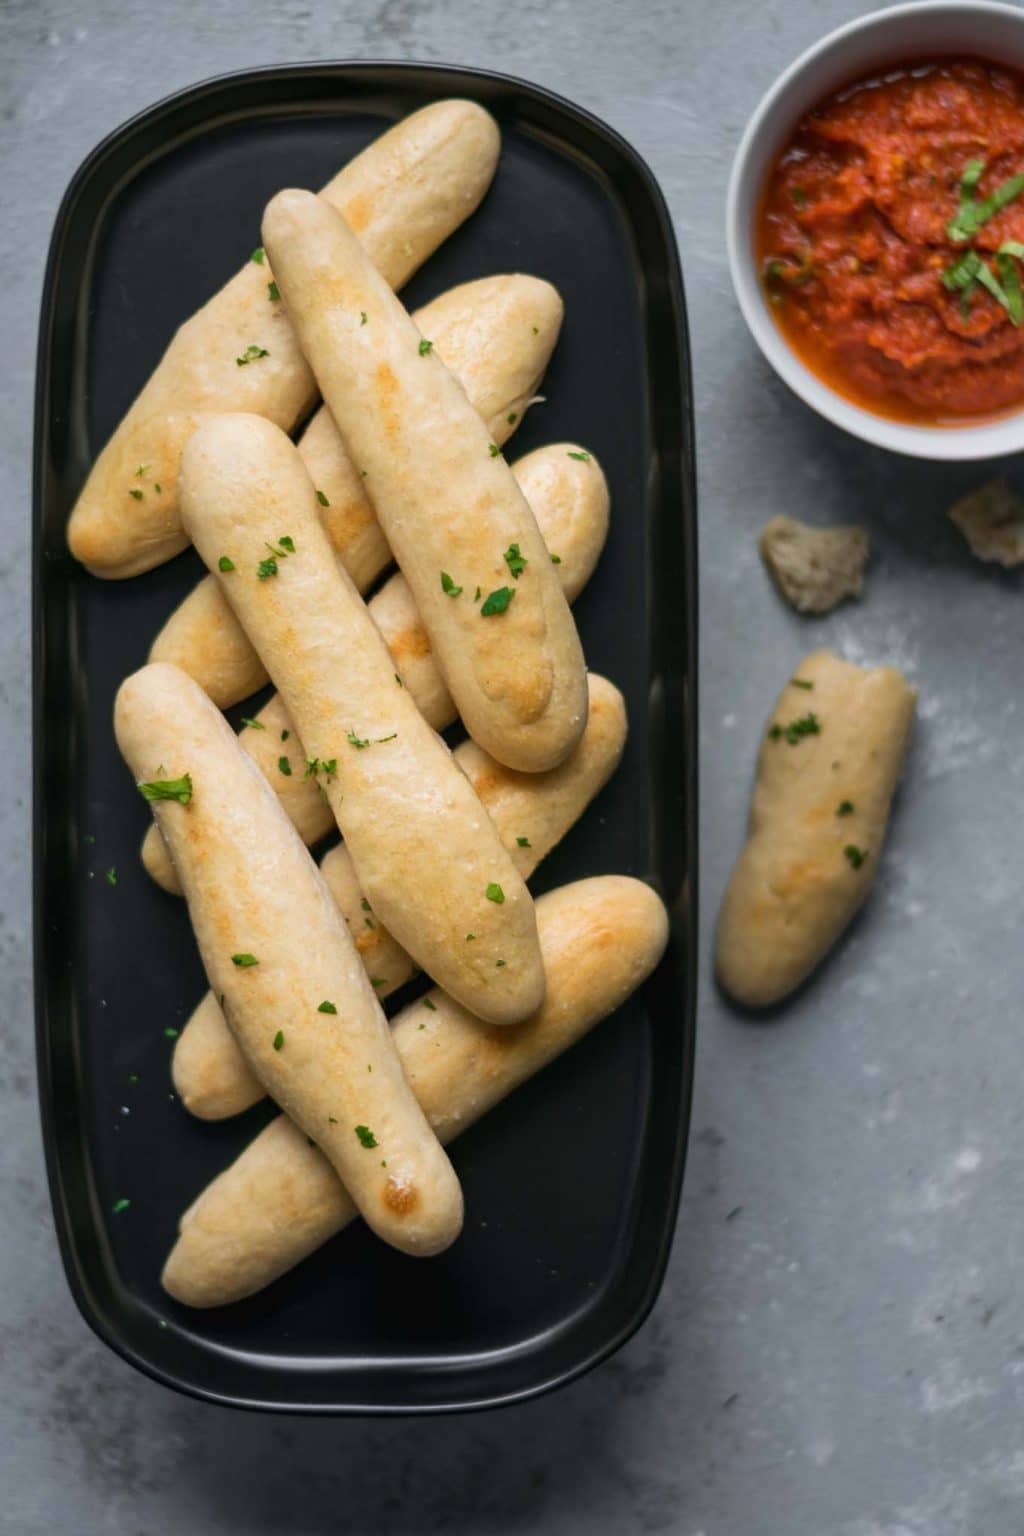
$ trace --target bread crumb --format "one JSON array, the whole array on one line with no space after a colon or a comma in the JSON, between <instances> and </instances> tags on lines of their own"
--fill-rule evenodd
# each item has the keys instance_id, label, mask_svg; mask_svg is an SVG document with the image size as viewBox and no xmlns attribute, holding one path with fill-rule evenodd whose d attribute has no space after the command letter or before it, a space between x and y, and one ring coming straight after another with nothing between
<instances>
[{"instance_id":1,"label":"bread crumb","mask_svg":"<svg viewBox=\"0 0 1024 1536\"><path fill-rule=\"evenodd\" d=\"M826 614L846 599L861 596L869 548L867 531L858 525L843 525L825 529L814 528L787 516L776 516L766 524L760 536L759 549L763 560L781 596L797 611L803 614Z\"/></svg>"},{"instance_id":2,"label":"bread crumb","mask_svg":"<svg viewBox=\"0 0 1024 1536\"><path fill-rule=\"evenodd\" d=\"M948 516L964 536L973 554L982 561L997 563L1008 569L1024 564L1024 502L1011 489L1005 480L999 479L986 484L965 496L950 508Z\"/></svg>"}]
</instances>

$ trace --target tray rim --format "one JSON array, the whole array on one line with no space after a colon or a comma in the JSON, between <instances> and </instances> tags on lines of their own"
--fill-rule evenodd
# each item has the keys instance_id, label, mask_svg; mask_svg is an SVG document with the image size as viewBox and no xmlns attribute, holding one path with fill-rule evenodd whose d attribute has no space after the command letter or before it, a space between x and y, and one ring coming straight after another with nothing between
<instances>
[{"instance_id":1,"label":"tray rim","mask_svg":"<svg viewBox=\"0 0 1024 1536\"><path fill-rule=\"evenodd\" d=\"M665 196L645 160L625 137L595 114L557 93L519 76L456 63L376 58L307 60L235 70L212 75L158 99L111 130L82 159L60 199L49 243L40 300L33 416L31 524L32 722L32 951L37 1087L48 1188L62 1266L73 1299L88 1328L114 1353L150 1379L191 1399L254 1412L290 1413L308 1417L414 1417L484 1411L528 1401L575 1381L617 1352L648 1318L662 1287L676 1231L691 1121L697 1029L699 844L698 665L697 494L693 383L684 283L675 232ZM687 859L682 913L669 912L672 931L681 934L690 966L684 967L680 990L683 999L680 1110L670 1167L665 1174L668 1212L641 1297L616 1329L561 1368L544 1370L530 1385L466 1397L424 1402L323 1402L225 1392L174 1372L118 1333L92 1298L75 1248L57 1145L50 1034L47 1022L44 927L44 757L43 504L47 470L45 447L49 439L50 327L66 229L77 199L104 161L139 133L217 93L319 74L337 83L360 78L387 89L387 75L422 81L425 93L439 100L445 77L465 82L465 95L472 96L474 84L514 91L600 141L624 160L645 191L665 252L673 333L667 340L679 378L681 415L677 439L684 496L679 515L686 562L683 622L689 666L685 669L683 834ZM498 1361L534 1345L529 1338L494 1355ZM135 175L150 157L141 157L131 168Z\"/></svg>"}]
</instances>

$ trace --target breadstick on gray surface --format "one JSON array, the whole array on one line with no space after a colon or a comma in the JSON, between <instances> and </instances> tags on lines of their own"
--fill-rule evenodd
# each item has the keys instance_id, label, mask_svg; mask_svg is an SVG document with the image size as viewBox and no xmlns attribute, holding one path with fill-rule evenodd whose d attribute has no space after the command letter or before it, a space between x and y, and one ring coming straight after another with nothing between
<instances>
[{"instance_id":1,"label":"breadstick on gray surface","mask_svg":"<svg viewBox=\"0 0 1024 1536\"><path fill-rule=\"evenodd\" d=\"M323 1151L374 1230L386 1241L412 1254L432 1254L451 1244L462 1226L462 1198L458 1180L409 1088L378 1000L326 885L269 787L223 718L199 687L179 669L157 664L145 667L122 683L114 709L118 747L140 785L176 785L179 797L151 801L175 855L204 967L249 1066L288 1115Z\"/></svg>"},{"instance_id":2,"label":"breadstick on gray surface","mask_svg":"<svg viewBox=\"0 0 1024 1536\"><path fill-rule=\"evenodd\" d=\"M606 537L609 512L608 484L596 459L570 442L535 449L512 467L533 509L548 549L557 558L556 570L570 603L574 601L594 570ZM296 729L279 696L275 695L238 734L240 742L263 770L306 844L312 845L331 832L335 820L315 781L305 775L305 755ZM396 572L368 602L368 610L385 639L402 682L431 726L440 731L456 719L455 708L434 660L406 580ZM180 885L156 823L148 828L142 846L143 863L153 879L172 894L180 894ZM243 633L213 577L206 577L239 634Z\"/></svg>"},{"instance_id":3,"label":"breadstick on gray surface","mask_svg":"<svg viewBox=\"0 0 1024 1536\"><path fill-rule=\"evenodd\" d=\"M369 492L391 549L412 590L442 675L470 736L501 762L524 771L544 771L564 759L583 730L586 708L585 667L575 624L528 503L466 395L371 265L345 220L312 193L291 190L272 198L264 216L263 234L293 325L352 461L366 471Z\"/></svg>"},{"instance_id":4,"label":"breadstick on gray surface","mask_svg":"<svg viewBox=\"0 0 1024 1536\"><path fill-rule=\"evenodd\" d=\"M532 899L478 799L396 675L394 662L365 605L328 542L318 517L315 491L295 447L279 429L258 416L225 415L206 422L189 440L182 458L182 516L204 562L214 572L280 692L347 844L369 902L422 968L480 1017L494 1023L517 1023L538 1008L544 985Z\"/></svg>"},{"instance_id":5,"label":"breadstick on gray surface","mask_svg":"<svg viewBox=\"0 0 1024 1536\"><path fill-rule=\"evenodd\" d=\"M484 278L458 286L416 312L416 324L433 338L440 355L459 381L498 444L513 435L537 389L558 337L564 307L556 289L542 280L519 274ZM206 576L170 616L152 644L150 659L170 662L188 671L223 709L249 696L268 682L265 668L212 577ZM329 411L321 405L299 439L298 448L318 494L319 514L329 538L360 592L365 592L393 559L373 508L363 475L348 457Z\"/></svg>"},{"instance_id":6,"label":"breadstick on gray surface","mask_svg":"<svg viewBox=\"0 0 1024 1536\"><path fill-rule=\"evenodd\" d=\"M909 740L917 694L894 667L861 668L824 649L810 655L797 666L779 698L761 744L747 842L737 862L723 900L717 932L717 973L723 986L737 1001L756 1008L778 1002L797 988L818 965L866 899L879 866L892 800Z\"/></svg>"},{"instance_id":7,"label":"breadstick on gray surface","mask_svg":"<svg viewBox=\"0 0 1024 1536\"><path fill-rule=\"evenodd\" d=\"M275 275L263 259L249 262L175 334L154 373L95 462L72 513L67 534L72 553L99 577L127 578L166 561L189 543L180 520L177 485L181 450L192 429L212 411L255 411L290 431L313 406L317 390L283 306L271 286ZM399 288L434 250L476 209L493 177L500 145L497 127L489 114L472 102L451 100L434 103L400 122L361 152L321 191L324 204L340 210L386 281Z\"/></svg>"},{"instance_id":8,"label":"breadstick on gray surface","mask_svg":"<svg viewBox=\"0 0 1024 1536\"><path fill-rule=\"evenodd\" d=\"M533 1019L510 1030L488 1030L436 989L397 1015L393 1035L407 1078L443 1143L449 1141L618 1008L655 969L667 943L667 917L661 901L650 888L628 877L606 875L564 887L538 900L537 913L548 983L544 1005ZM269 1125L186 1211L162 1277L164 1288L179 1301L193 1307L221 1306L255 1293L300 1262L356 1217L356 1207L330 1165L283 1114Z\"/></svg>"},{"instance_id":9,"label":"breadstick on gray surface","mask_svg":"<svg viewBox=\"0 0 1024 1536\"><path fill-rule=\"evenodd\" d=\"M623 695L605 679L591 673L588 723L583 736L564 764L544 775L522 775L499 765L472 742L464 742L453 755L469 779L508 850L526 879L576 822L618 766L625 743L627 726ZM249 1068L221 1014L216 996L209 992L195 1010L177 1040L173 1058L174 1086L184 1106L199 1118L218 1119L240 1113L263 1097L263 1087ZM327 852L320 868L345 919L379 998L385 997L414 977L414 962L381 921L365 897L344 843Z\"/></svg>"}]
</instances>

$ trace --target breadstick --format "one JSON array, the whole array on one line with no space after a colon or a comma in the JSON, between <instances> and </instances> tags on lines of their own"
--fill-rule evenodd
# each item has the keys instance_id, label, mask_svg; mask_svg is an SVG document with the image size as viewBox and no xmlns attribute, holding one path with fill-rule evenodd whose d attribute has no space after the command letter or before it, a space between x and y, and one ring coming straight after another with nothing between
<instances>
[{"instance_id":1,"label":"breadstick","mask_svg":"<svg viewBox=\"0 0 1024 1536\"><path fill-rule=\"evenodd\" d=\"M544 775L524 775L505 769L468 740L455 750L454 758L470 780L504 844L526 879L577 821L617 767L624 747L627 727L624 701L618 690L604 678L591 673L588 723L582 739L564 764ZM263 1097L263 1087L249 1069L225 1023L215 996L208 993L180 1033L173 1055L174 1086L184 1106L199 1118L218 1119L240 1113ZM380 920L365 897L344 843L327 852L320 869L353 937L378 996L383 999L415 976L414 962Z\"/></svg>"},{"instance_id":2,"label":"breadstick","mask_svg":"<svg viewBox=\"0 0 1024 1536\"><path fill-rule=\"evenodd\" d=\"M182 458L182 517L207 567L213 571L280 691L354 860L368 901L424 970L479 1016L493 1023L515 1023L537 1010L544 986L532 899L472 789L402 686L385 643L321 528L314 489L294 446L277 427L256 416L227 415L209 420L190 438Z\"/></svg>"},{"instance_id":3,"label":"breadstick","mask_svg":"<svg viewBox=\"0 0 1024 1536\"><path fill-rule=\"evenodd\" d=\"M407 1008L394 1020L393 1035L407 1077L442 1141L446 1143L584 1035L594 1024L620 1007L657 966L667 941L667 917L662 903L650 888L629 877L605 876L568 885L538 900L537 911L548 984L544 1006L533 1019L509 1031L486 1029L437 989ZM355 1206L328 1163L282 1114L187 1209L161 1279L165 1289L180 1302L193 1307L221 1306L257 1292L308 1256L357 1216Z\"/></svg>"},{"instance_id":4,"label":"breadstick","mask_svg":"<svg viewBox=\"0 0 1024 1536\"><path fill-rule=\"evenodd\" d=\"M67 535L72 553L99 577L126 578L166 561L188 545L180 520L177 484L181 451L192 429L212 411L251 411L266 416L289 432L313 406L317 391L273 282L274 276L260 252L176 333L151 378L96 461L71 516ZM422 263L476 208L495 174L500 139L493 118L471 101L438 102L404 119L356 157L322 190L321 198L342 213L387 281L400 287Z\"/></svg>"},{"instance_id":5,"label":"breadstick","mask_svg":"<svg viewBox=\"0 0 1024 1536\"><path fill-rule=\"evenodd\" d=\"M760 749L747 844L739 857L723 901L717 933L717 972L722 985L737 1001L754 1008L776 1003L796 989L817 966L866 899L880 861L891 804L912 725L917 693L892 666L864 670L823 649L805 658L782 691Z\"/></svg>"},{"instance_id":6,"label":"breadstick","mask_svg":"<svg viewBox=\"0 0 1024 1536\"><path fill-rule=\"evenodd\" d=\"M586 707L585 666L575 625L531 510L485 426L448 370L372 266L342 217L309 192L287 191L270 200L262 230L292 322L352 461L366 471L368 490L389 543L414 596L442 674L469 734L499 761L524 771L544 771L564 759L584 728Z\"/></svg>"},{"instance_id":7,"label":"breadstick","mask_svg":"<svg viewBox=\"0 0 1024 1536\"><path fill-rule=\"evenodd\" d=\"M607 534L609 507L607 482L595 458L571 443L539 448L514 464L513 471L529 500L569 601L574 601L594 570ZM305 776L305 755L292 721L276 694L239 733L240 742L264 771L307 845L312 845L328 834L335 824L330 809L315 781ZM389 647L397 672L428 723L440 731L455 720L455 707L439 673L405 579L397 572L368 602L369 611ZM153 879L172 894L180 894L180 885L156 823L148 828L142 846L142 862ZM244 634L211 576L197 590L210 586L238 634Z\"/></svg>"},{"instance_id":8,"label":"breadstick","mask_svg":"<svg viewBox=\"0 0 1024 1536\"><path fill-rule=\"evenodd\" d=\"M121 685L114 710L118 747L149 798L160 784L166 797L152 800L181 875L204 968L249 1065L293 1121L321 1148L370 1224L383 1239L409 1253L427 1255L450 1245L462 1226L462 1198L457 1178L410 1091L381 1010L345 925L319 873L269 788L220 714L194 682L177 668L149 664Z\"/></svg>"},{"instance_id":9,"label":"breadstick","mask_svg":"<svg viewBox=\"0 0 1024 1536\"><path fill-rule=\"evenodd\" d=\"M503 443L517 429L541 379L557 339L564 310L557 290L542 280L520 275L487 277L452 289L417 312L416 323L433 339L441 357L463 385L474 408L486 420L496 442ZM149 659L171 662L189 672L217 704L226 709L267 684L267 672L213 578L207 575L171 615L153 643ZM365 592L393 559L366 490L366 481L348 457L329 412L321 405L300 438L297 446L318 494L321 519L331 542L360 592Z\"/></svg>"}]
</instances>

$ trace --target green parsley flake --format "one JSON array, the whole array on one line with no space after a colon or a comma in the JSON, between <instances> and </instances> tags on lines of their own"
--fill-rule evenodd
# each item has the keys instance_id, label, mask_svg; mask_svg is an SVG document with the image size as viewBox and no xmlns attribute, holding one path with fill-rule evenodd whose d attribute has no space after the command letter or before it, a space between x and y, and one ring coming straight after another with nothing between
<instances>
[{"instance_id":1,"label":"green parsley flake","mask_svg":"<svg viewBox=\"0 0 1024 1536\"><path fill-rule=\"evenodd\" d=\"M479 601L481 594L481 588L477 585L475 592L474 598L474 602Z\"/></svg>"},{"instance_id":2,"label":"green parsley flake","mask_svg":"<svg viewBox=\"0 0 1024 1536\"><path fill-rule=\"evenodd\" d=\"M265 252L263 246L258 246L251 254L251 261L259 265L264 264Z\"/></svg>"},{"instance_id":3,"label":"green parsley flake","mask_svg":"<svg viewBox=\"0 0 1024 1536\"><path fill-rule=\"evenodd\" d=\"M336 1015L338 1010L335 1004L329 1000L324 1000L318 1006L317 1012L324 1014Z\"/></svg>"},{"instance_id":4,"label":"green parsley flake","mask_svg":"<svg viewBox=\"0 0 1024 1536\"><path fill-rule=\"evenodd\" d=\"M572 459L582 462L590 462L592 455L583 449L577 451L568 451L568 456Z\"/></svg>"},{"instance_id":5,"label":"green parsley flake","mask_svg":"<svg viewBox=\"0 0 1024 1536\"><path fill-rule=\"evenodd\" d=\"M794 677L790 680L791 686L809 691L814 689L814 685L813 681L803 679Z\"/></svg>"},{"instance_id":6,"label":"green parsley flake","mask_svg":"<svg viewBox=\"0 0 1024 1536\"><path fill-rule=\"evenodd\" d=\"M502 968L506 966L506 961L503 959L498 959L496 962L496 968Z\"/></svg>"},{"instance_id":7,"label":"green parsley flake","mask_svg":"<svg viewBox=\"0 0 1024 1536\"><path fill-rule=\"evenodd\" d=\"M421 338L419 344L418 350L420 356L424 356L430 353L433 347L433 342L425 338Z\"/></svg>"},{"instance_id":8,"label":"green parsley flake","mask_svg":"<svg viewBox=\"0 0 1024 1536\"><path fill-rule=\"evenodd\" d=\"M529 848L532 846L529 839L523 836L519 836L516 838L517 846L524 848Z\"/></svg>"},{"instance_id":9,"label":"green parsley flake","mask_svg":"<svg viewBox=\"0 0 1024 1536\"><path fill-rule=\"evenodd\" d=\"M138 501L144 500L144 494L142 490L138 488L132 488L129 492L130 496Z\"/></svg>"},{"instance_id":10,"label":"green parsley flake","mask_svg":"<svg viewBox=\"0 0 1024 1536\"><path fill-rule=\"evenodd\" d=\"M480 611L482 616L500 615L506 612L512 599L515 594L514 589L506 586L492 591L485 600Z\"/></svg>"},{"instance_id":11,"label":"green parsley flake","mask_svg":"<svg viewBox=\"0 0 1024 1536\"><path fill-rule=\"evenodd\" d=\"M367 899L364 896L361 900L361 908L368 913L372 911L372 907Z\"/></svg>"},{"instance_id":12,"label":"green parsley flake","mask_svg":"<svg viewBox=\"0 0 1024 1536\"><path fill-rule=\"evenodd\" d=\"M518 580L529 561L522 556L518 543L512 543L505 552L503 557L514 579Z\"/></svg>"},{"instance_id":13,"label":"green parsley flake","mask_svg":"<svg viewBox=\"0 0 1024 1536\"><path fill-rule=\"evenodd\" d=\"M514 425L518 418L517 413L513 411L508 414L507 421L509 425Z\"/></svg>"},{"instance_id":14,"label":"green parsley flake","mask_svg":"<svg viewBox=\"0 0 1024 1536\"><path fill-rule=\"evenodd\" d=\"M395 682L400 688L404 686L403 685L400 675L396 672L394 675Z\"/></svg>"},{"instance_id":15,"label":"green parsley flake","mask_svg":"<svg viewBox=\"0 0 1024 1536\"><path fill-rule=\"evenodd\" d=\"M475 941L476 937L475 933L466 933L466 942Z\"/></svg>"},{"instance_id":16,"label":"green parsley flake","mask_svg":"<svg viewBox=\"0 0 1024 1536\"><path fill-rule=\"evenodd\" d=\"M276 281L271 281L268 285L268 296L271 302L275 302L280 300L280 292Z\"/></svg>"},{"instance_id":17,"label":"green parsley flake","mask_svg":"<svg viewBox=\"0 0 1024 1536\"><path fill-rule=\"evenodd\" d=\"M281 732L280 738L282 742L286 742L289 738L291 733L289 729L283 729Z\"/></svg>"},{"instance_id":18,"label":"green parsley flake","mask_svg":"<svg viewBox=\"0 0 1024 1536\"><path fill-rule=\"evenodd\" d=\"M218 569L224 573L229 573L235 571L236 567L232 559L226 555L222 555L218 561Z\"/></svg>"},{"instance_id":19,"label":"green parsley flake","mask_svg":"<svg viewBox=\"0 0 1024 1536\"><path fill-rule=\"evenodd\" d=\"M151 802L162 800L174 800L187 807L192 797L193 790L191 776L187 773L181 777L173 780L159 780L136 785L145 800Z\"/></svg>"},{"instance_id":20,"label":"green parsley flake","mask_svg":"<svg viewBox=\"0 0 1024 1536\"><path fill-rule=\"evenodd\" d=\"M127 1198L122 1197L115 1202L112 1208L113 1214L120 1214L130 1208L131 1204L131 1200Z\"/></svg>"},{"instance_id":21,"label":"green parsley flake","mask_svg":"<svg viewBox=\"0 0 1024 1536\"><path fill-rule=\"evenodd\" d=\"M486 889L486 898L491 901L497 904L503 904L505 900L505 896L502 888L499 883L491 882Z\"/></svg>"},{"instance_id":22,"label":"green parsley flake","mask_svg":"<svg viewBox=\"0 0 1024 1536\"><path fill-rule=\"evenodd\" d=\"M236 364L239 366L244 366L260 358L269 356L268 350L260 347L256 344L250 344L246 349L243 355L236 357Z\"/></svg>"},{"instance_id":23,"label":"green parsley flake","mask_svg":"<svg viewBox=\"0 0 1024 1536\"><path fill-rule=\"evenodd\" d=\"M330 506L329 500L325 494L321 489L317 489L316 494L318 502L325 508Z\"/></svg>"},{"instance_id":24,"label":"green parsley flake","mask_svg":"<svg viewBox=\"0 0 1024 1536\"><path fill-rule=\"evenodd\" d=\"M440 579L442 590L450 597L454 598L461 594L463 590L462 585L456 585L451 576L447 571L440 572Z\"/></svg>"},{"instance_id":25,"label":"green parsley flake","mask_svg":"<svg viewBox=\"0 0 1024 1536\"><path fill-rule=\"evenodd\" d=\"M249 729L258 730L266 730L265 726L259 719L251 717L241 717L241 724Z\"/></svg>"},{"instance_id":26,"label":"green parsley flake","mask_svg":"<svg viewBox=\"0 0 1024 1536\"><path fill-rule=\"evenodd\" d=\"M264 580L278 575L278 568L277 561L274 557L270 557L259 562L257 569L257 575L260 580Z\"/></svg>"},{"instance_id":27,"label":"green parsley flake","mask_svg":"<svg viewBox=\"0 0 1024 1536\"><path fill-rule=\"evenodd\" d=\"M272 1043L275 1052L280 1052L283 1046L285 1038L283 1031L279 1029L276 1033Z\"/></svg>"},{"instance_id":28,"label":"green parsley flake","mask_svg":"<svg viewBox=\"0 0 1024 1536\"><path fill-rule=\"evenodd\" d=\"M868 852L852 844L844 846L843 853L854 870L859 870L864 863L868 856Z\"/></svg>"},{"instance_id":29,"label":"green parsley flake","mask_svg":"<svg viewBox=\"0 0 1024 1536\"><path fill-rule=\"evenodd\" d=\"M232 963L238 968L250 968L258 964L258 960L253 954L246 952L231 955Z\"/></svg>"},{"instance_id":30,"label":"green parsley flake","mask_svg":"<svg viewBox=\"0 0 1024 1536\"><path fill-rule=\"evenodd\" d=\"M116 866L112 866L106 870L105 875L108 884L113 887L117 885L118 881Z\"/></svg>"},{"instance_id":31,"label":"green parsley flake","mask_svg":"<svg viewBox=\"0 0 1024 1536\"><path fill-rule=\"evenodd\" d=\"M372 1149L377 1147L378 1143L376 1138L372 1131L365 1125L357 1125L353 1128L363 1148L368 1149Z\"/></svg>"},{"instance_id":32,"label":"green parsley flake","mask_svg":"<svg viewBox=\"0 0 1024 1536\"><path fill-rule=\"evenodd\" d=\"M552 564L559 565L563 562L560 556L556 554L551 554L550 559Z\"/></svg>"},{"instance_id":33,"label":"green parsley flake","mask_svg":"<svg viewBox=\"0 0 1024 1536\"><path fill-rule=\"evenodd\" d=\"M375 990L386 985L386 980L383 978L371 978L371 985Z\"/></svg>"},{"instance_id":34,"label":"green parsley flake","mask_svg":"<svg viewBox=\"0 0 1024 1536\"><path fill-rule=\"evenodd\" d=\"M176 1039L179 1035L179 1031L175 1028L171 1027L166 1027L163 1032L164 1036L169 1039Z\"/></svg>"},{"instance_id":35,"label":"green parsley flake","mask_svg":"<svg viewBox=\"0 0 1024 1536\"><path fill-rule=\"evenodd\" d=\"M283 776L292 776L292 769L290 761L287 756L282 755L278 760L278 767Z\"/></svg>"},{"instance_id":36,"label":"green parsley flake","mask_svg":"<svg viewBox=\"0 0 1024 1536\"><path fill-rule=\"evenodd\" d=\"M489 453L492 458L495 458L500 455L501 451L500 447L493 442L489 444Z\"/></svg>"},{"instance_id":37,"label":"green parsley flake","mask_svg":"<svg viewBox=\"0 0 1024 1536\"><path fill-rule=\"evenodd\" d=\"M369 746L370 742L369 738L359 738L354 731L350 730L347 734L347 740L356 750L361 750Z\"/></svg>"},{"instance_id":38,"label":"green parsley flake","mask_svg":"<svg viewBox=\"0 0 1024 1536\"><path fill-rule=\"evenodd\" d=\"M135 476L140 478L143 477L150 467L148 464L140 464L136 467Z\"/></svg>"},{"instance_id":39,"label":"green parsley flake","mask_svg":"<svg viewBox=\"0 0 1024 1536\"><path fill-rule=\"evenodd\" d=\"M777 722L773 724L768 734L772 740L779 740L783 735L791 746L797 745L804 737L821 734L821 730L817 715L812 711L805 716L794 720L784 727Z\"/></svg>"},{"instance_id":40,"label":"green parsley flake","mask_svg":"<svg viewBox=\"0 0 1024 1536\"><path fill-rule=\"evenodd\" d=\"M422 1000L423 1006L430 1011L437 1011L436 1004L428 997L424 997Z\"/></svg>"},{"instance_id":41,"label":"green parsley flake","mask_svg":"<svg viewBox=\"0 0 1024 1536\"><path fill-rule=\"evenodd\" d=\"M279 542L283 550L288 554L295 554L295 544L291 535L280 536Z\"/></svg>"},{"instance_id":42,"label":"green parsley flake","mask_svg":"<svg viewBox=\"0 0 1024 1536\"><path fill-rule=\"evenodd\" d=\"M366 325L367 321L367 312L361 310L360 315L360 326Z\"/></svg>"},{"instance_id":43,"label":"green parsley flake","mask_svg":"<svg viewBox=\"0 0 1024 1536\"><path fill-rule=\"evenodd\" d=\"M835 814L840 817L844 817L853 814L855 808L853 803L849 800L843 800L837 807Z\"/></svg>"}]
</instances>

